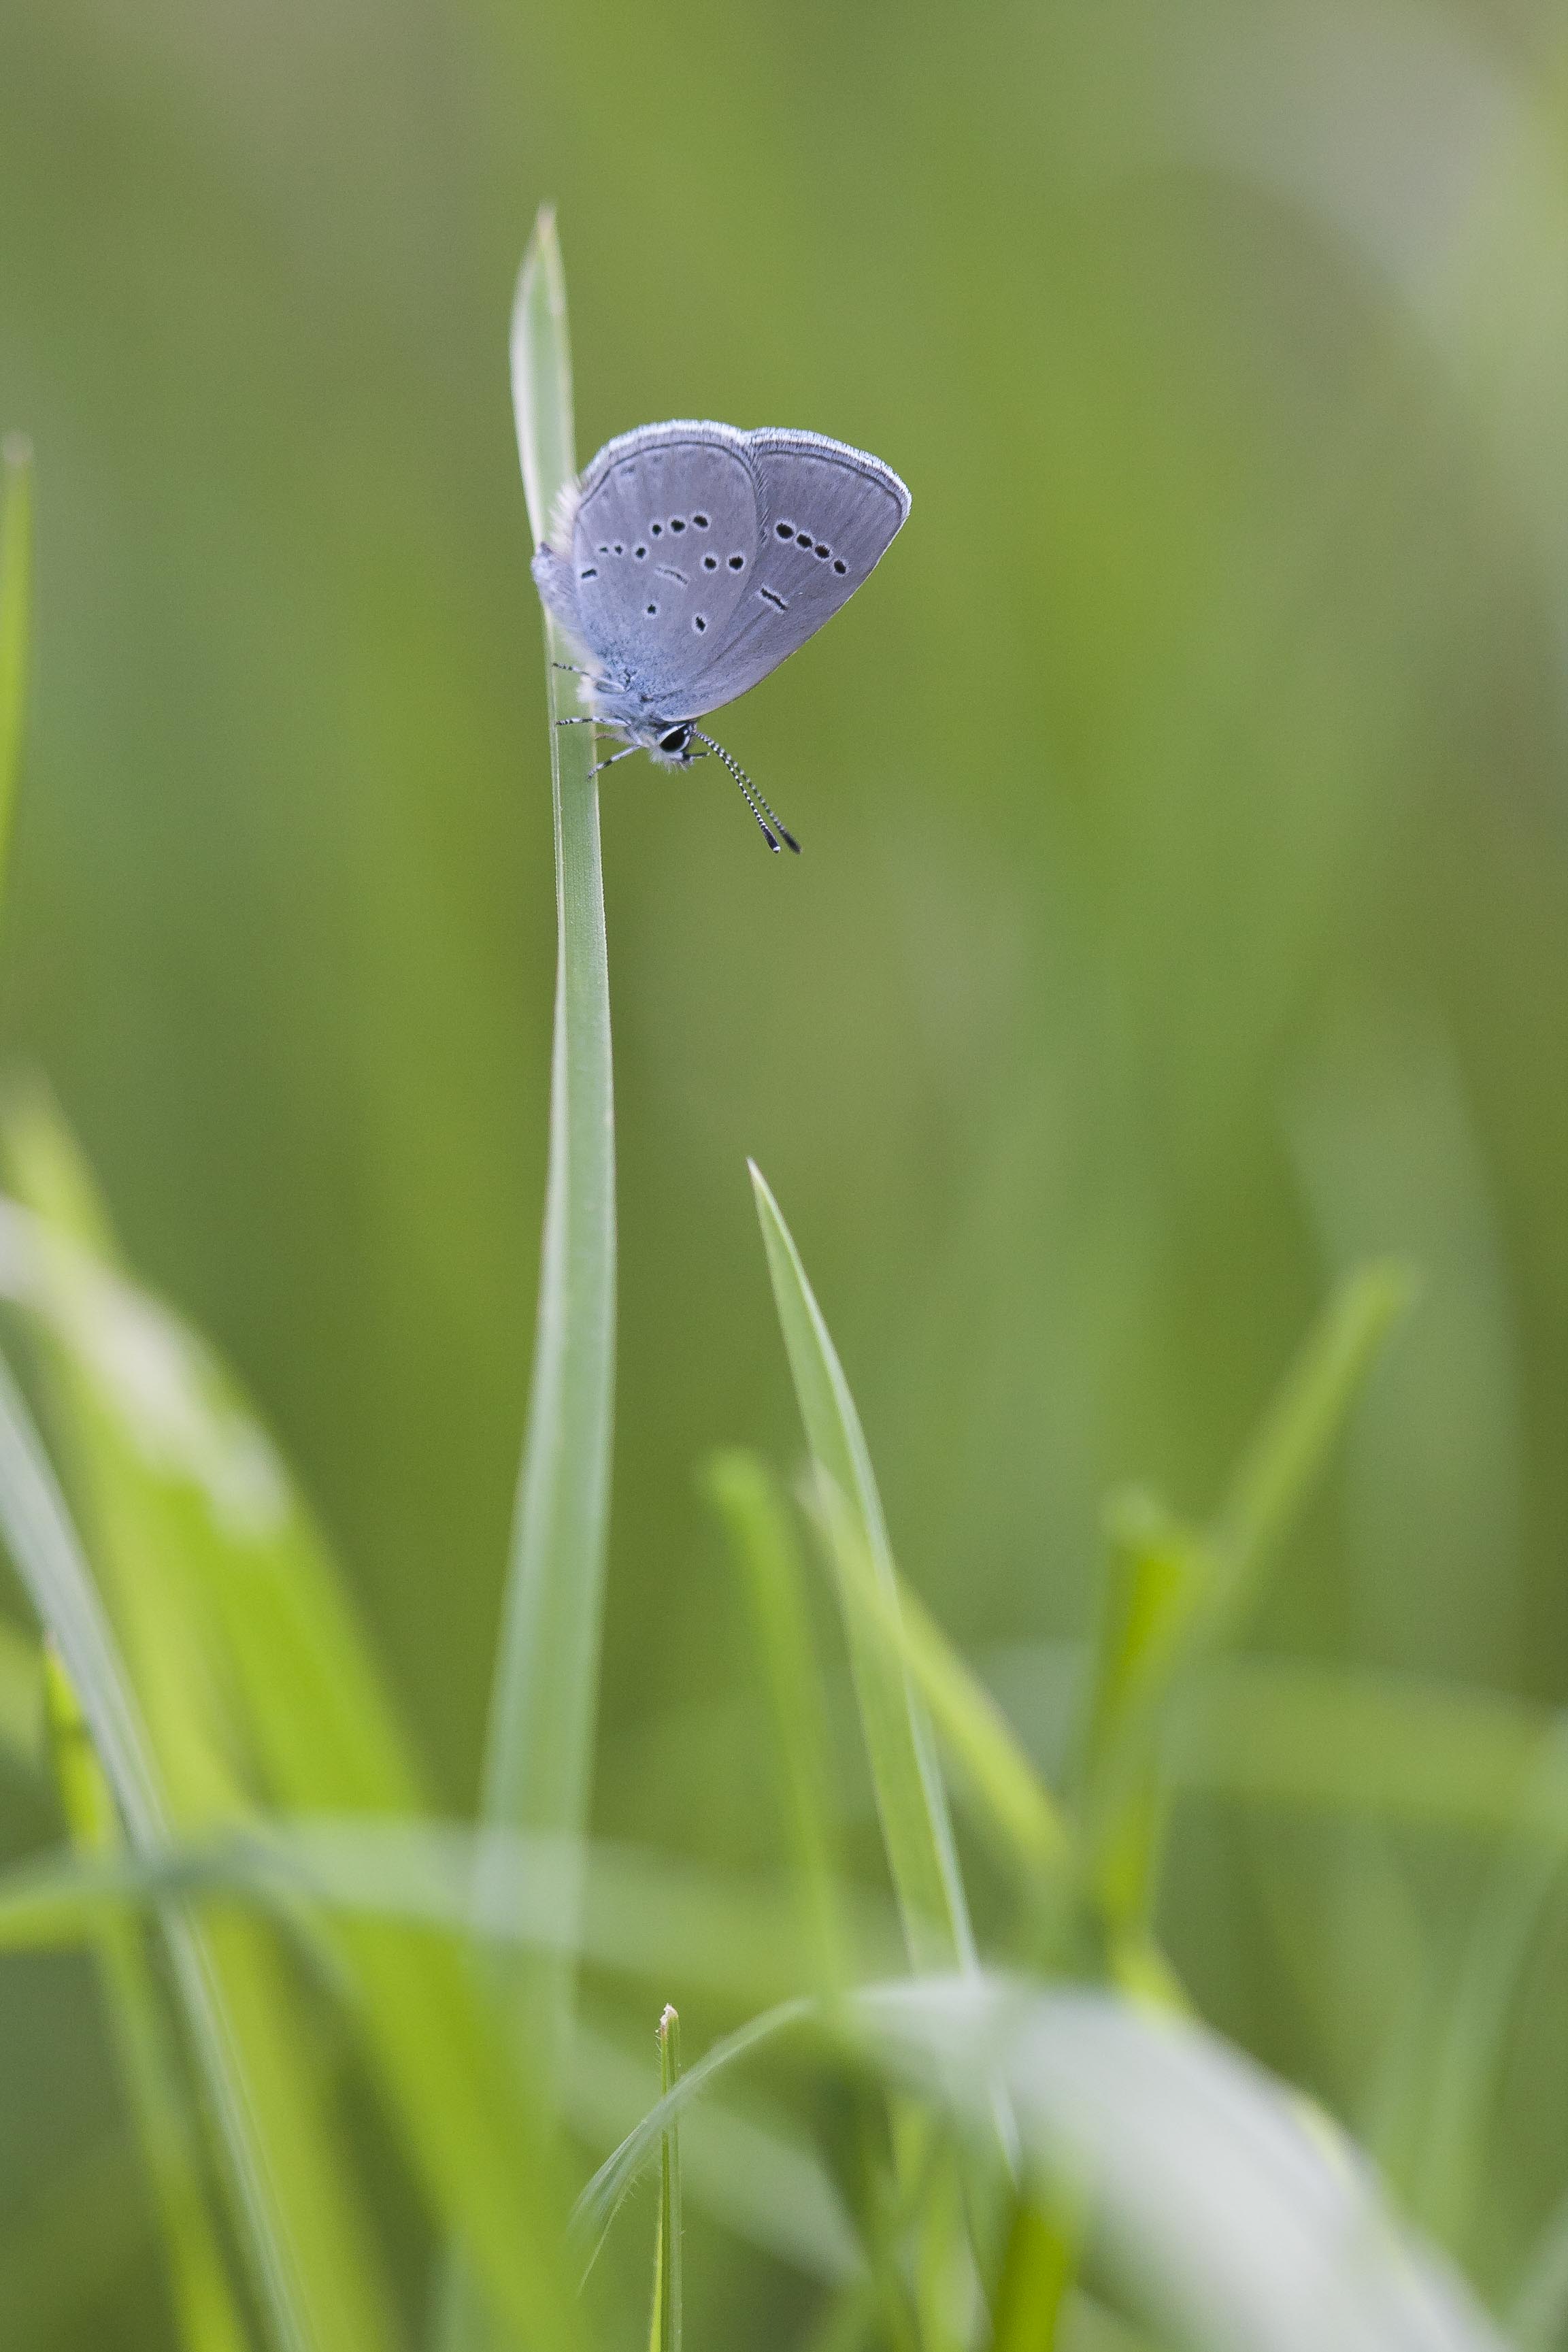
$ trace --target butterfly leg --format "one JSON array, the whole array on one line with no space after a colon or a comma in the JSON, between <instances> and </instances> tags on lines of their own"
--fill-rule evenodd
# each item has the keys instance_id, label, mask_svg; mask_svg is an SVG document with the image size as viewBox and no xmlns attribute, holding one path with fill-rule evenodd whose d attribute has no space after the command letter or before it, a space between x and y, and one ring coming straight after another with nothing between
<instances>
[{"instance_id":1,"label":"butterfly leg","mask_svg":"<svg viewBox=\"0 0 1568 2352\"><path fill-rule=\"evenodd\" d=\"M598 761L589 772L591 776L594 776L627 757L632 756L639 747L634 744L616 752L607 759Z\"/></svg>"},{"instance_id":2,"label":"butterfly leg","mask_svg":"<svg viewBox=\"0 0 1568 2352\"><path fill-rule=\"evenodd\" d=\"M590 672L580 666L554 660L551 666L559 670L588 678L591 684L607 691L614 691L612 682Z\"/></svg>"}]
</instances>

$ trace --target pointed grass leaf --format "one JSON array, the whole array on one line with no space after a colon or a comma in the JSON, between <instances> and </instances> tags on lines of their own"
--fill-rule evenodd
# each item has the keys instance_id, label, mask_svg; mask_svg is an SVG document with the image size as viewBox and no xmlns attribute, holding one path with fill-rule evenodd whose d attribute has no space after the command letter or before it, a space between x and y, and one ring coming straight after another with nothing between
<instances>
[{"instance_id":1,"label":"pointed grass leaf","mask_svg":"<svg viewBox=\"0 0 1568 2352\"><path fill-rule=\"evenodd\" d=\"M486 1822L500 1830L575 1833L585 1827L591 1774L609 1502L614 1377L616 1245L612 1079L607 956L591 728L552 723L576 711L560 663L574 657L548 613L544 631L553 804L558 942L547 1192L528 1412L500 1639L491 1696L483 1804ZM565 281L553 211L540 211L518 278L511 341L512 382L520 464L536 541L543 536L554 500L576 472ZM571 2006L570 1971L563 1963L515 1955L503 1969L510 2013L522 2021L533 2063L547 2081L567 2042Z\"/></svg>"},{"instance_id":2,"label":"pointed grass leaf","mask_svg":"<svg viewBox=\"0 0 1568 2352\"><path fill-rule=\"evenodd\" d=\"M841 1585L840 1599L883 1833L912 1966L923 1971L974 1963L973 1937L929 1722L906 1671L867 1621L856 1592ZM813 1461L841 1495L882 1589L895 1592L891 1549L862 1426L843 1371L798 1252L768 1186L753 1163L750 1172L774 1295L807 1441Z\"/></svg>"}]
</instances>

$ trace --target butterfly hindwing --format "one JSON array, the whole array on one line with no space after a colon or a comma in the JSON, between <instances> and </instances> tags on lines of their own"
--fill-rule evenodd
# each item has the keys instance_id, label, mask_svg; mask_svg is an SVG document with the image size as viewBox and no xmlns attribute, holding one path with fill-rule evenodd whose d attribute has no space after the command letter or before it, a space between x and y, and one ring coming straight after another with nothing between
<instances>
[{"instance_id":1,"label":"butterfly hindwing","mask_svg":"<svg viewBox=\"0 0 1568 2352\"><path fill-rule=\"evenodd\" d=\"M629 672L655 704L706 666L709 646L725 641L755 568L758 530L757 483L743 436L721 425L678 423L645 428L607 444L585 478L574 520L571 552L576 626L599 662L610 673Z\"/></svg>"},{"instance_id":2,"label":"butterfly hindwing","mask_svg":"<svg viewBox=\"0 0 1568 2352\"><path fill-rule=\"evenodd\" d=\"M864 582L909 513L909 495L897 476L874 457L838 442L807 433L766 429L744 436L758 484L758 528L755 566L734 612L727 635L698 673L681 682L666 715L678 720L705 715L748 690L827 622Z\"/></svg>"}]
</instances>

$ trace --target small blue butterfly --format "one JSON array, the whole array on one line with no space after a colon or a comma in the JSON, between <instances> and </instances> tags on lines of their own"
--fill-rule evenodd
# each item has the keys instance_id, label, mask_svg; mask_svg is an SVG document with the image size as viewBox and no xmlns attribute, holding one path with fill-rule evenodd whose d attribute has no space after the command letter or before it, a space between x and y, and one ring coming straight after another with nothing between
<instances>
[{"instance_id":1,"label":"small blue butterfly","mask_svg":"<svg viewBox=\"0 0 1568 2352\"><path fill-rule=\"evenodd\" d=\"M731 756L693 723L755 686L828 621L866 579L908 516L911 496L897 474L873 456L814 433L768 429L744 433L718 423L682 421L643 426L607 444L563 495L531 568L544 603L591 655L594 667L581 672L591 719L618 732L625 745L600 768L643 749L660 765L684 767L712 751L730 768L771 849L800 847Z\"/></svg>"}]
</instances>

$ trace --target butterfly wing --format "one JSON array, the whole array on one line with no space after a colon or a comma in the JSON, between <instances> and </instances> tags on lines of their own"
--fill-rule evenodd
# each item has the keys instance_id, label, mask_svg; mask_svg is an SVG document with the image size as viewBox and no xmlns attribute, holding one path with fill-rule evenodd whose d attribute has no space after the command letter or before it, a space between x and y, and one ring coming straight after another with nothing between
<instances>
[{"instance_id":1,"label":"butterfly wing","mask_svg":"<svg viewBox=\"0 0 1568 2352\"><path fill-rule=\"evenodd\" d=\"M767 429L741 436L758 485L758 532L754 560L743 573L727 634L703 667L669 685L683 690L661 702L661 715L679 721L703 716L748 690L827 622L865 581L909 514L910 495L898 476L873 456L810 433Z\"/></svg>"},{"instance_id":2,"label":"butterfly wing","mask_svg":"<svg viewBox=\"0 0 1568 2352\"><path fill-rule=\"evenodd\" d=\"M727 637L755 567L758 526L757 486L744 436L722 425L678 422L641 428L606 445L583 478L570 531L574 626L607 671L630 673L634 686L663 716L664 698L706 665L708 646Z\"/></svg>"}]
</instances>

